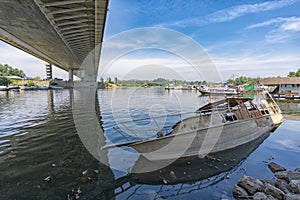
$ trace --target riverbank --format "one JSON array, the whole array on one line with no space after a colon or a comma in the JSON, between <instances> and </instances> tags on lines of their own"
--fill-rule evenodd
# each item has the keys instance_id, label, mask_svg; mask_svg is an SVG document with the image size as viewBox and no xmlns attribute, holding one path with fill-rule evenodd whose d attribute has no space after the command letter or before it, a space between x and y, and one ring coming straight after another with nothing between
<instances>
[{"instance_id":1,"label":"riverbank","mask_svg":"<svg viewBox=\"0 0 300 200\"><path fill-rule=\"evenodd\" d=\"M233 191L233 195L235 199L240 200L244 199L263 200L281 199L290 200L300 200L300 167L292 171L291 170L287 170L282 166L276 163L272 162L268 164L269 169L273 172L276 179L274 180L260 180L253 177L247 176L242 177L234 187Z\"/></svg>"}]
</instances>

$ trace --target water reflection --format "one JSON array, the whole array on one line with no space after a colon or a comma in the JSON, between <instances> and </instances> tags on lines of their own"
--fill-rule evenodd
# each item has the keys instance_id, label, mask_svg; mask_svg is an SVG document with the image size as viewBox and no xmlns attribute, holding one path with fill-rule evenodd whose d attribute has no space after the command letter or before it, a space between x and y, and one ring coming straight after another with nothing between
<instances>
[{"instance_id":1,"label":"water reflection","mask_svg":"<svg viewBox=\"0 0 300 200\"><path fill-rule=\"evenodd\" d=\"M299 120L300 120L300 101L296 100L276 100L278 104L280 107L284 112L283 112L286 119Z\"/></svg>"},{"instance_id":2,"label":"water reflection","mask_svg":"<svg viewBox=\"0 0 300 200\"><path fill-rule=\"evenodd\" d=\"M108 199L114 199L114 177L110 169L93 158L91 154L86 150L78 136L74 123L73 114L71 107L72 102L68 102L69 98L64 98L73 94L73 91L66 90L64 91L52 91L32 92L25 94L20 93L19 95L8 98L1 98L1 103L11 106L9 111L5 110L1 113L9 117L10 121L2 118L1 134L0 134L2 154L0 158L0 199L66 199L68 194L71 194L72 189L76 189L79 187L86 193L81 195L89 198ZM27 110L33 110L30 117L24 119ZM47 177L51 177L49 182L43 180ZM10 105L9 101L14 101L14 106ZM34 103L37 99L39 97L39 103ZM26 107L18 107L21 105ZM9 126L13 124L13 128Z\"/></svg>"},{"instance_id":3,"label":"water reflection","mask_svg":"<svg viewBox=\"0 0 300 200\"><path fill-rule=\"evenodd\" d=\"M128 94L132 94L132 90L98 90L98 94L91 90L79 90L10 92L0 93L0 199L67 199L68 195L72 198L72 189L76 190L80 187L81 192L80 199L160 199L164 198L177 199L192 199L203 198L210 199L231 198L231 189L236 182L243 174L258 176L264 175L268 178L272 178L272 173L269 173L265 163L271 155L281 163L285 163L289 167L294 167L300 164L299 156L300 148L299 123L288 120L273 133L263 143L264 137L243 146L224 152L211 155L203 159L198 158L178 161L163 169L147 174L132 174L112 169L97 160L102 159L110 164L121 165L128 163L134 164L133 168L141 168L140 161L144 162L144 158L138 156L134 158L118 152L92 152L87 150L83 143L93 144L92 149L105 144L108 138L112 141L117 142L122 138L111 128L117 124L112 115L112 110L120 113L119 117L124 117L128 114L125 106L127 102L126 98ZM170 93L159 90L144 89L134 92L132 103L132 112L140 111L141 116L148 104L157 99L167 108L167 112L173 113L178 111L178 103L172 104L173 100L181 99L181 108L185 111L194 110L208 99L198 99L197 93L187 92L179 93L175 91ZM291 112L292 116L299 116L297 111L298 103L283 104L281 110ZM77 122L86 125L82 127L90 134L84 136L78 135ZM289 148L278 141L287 141L288 138L292 138L294 143L288 143ZM145 101L137 101L139 94L144 94ZM114 108L111 104L111 99L114 94L116 98ZM51 181L47 182L44 178L51 176ZM178 119L174 119L166 123L173 123ZM130 152L126 147L123 151Z\"/></svg>"}]
</instances>

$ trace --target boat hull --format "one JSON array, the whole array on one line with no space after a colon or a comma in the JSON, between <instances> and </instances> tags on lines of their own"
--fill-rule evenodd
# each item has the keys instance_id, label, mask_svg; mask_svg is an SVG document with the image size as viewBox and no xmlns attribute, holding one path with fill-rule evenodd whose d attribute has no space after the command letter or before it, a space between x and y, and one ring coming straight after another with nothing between
<instances>
[{"instance_id":1,"label":"boat hull","mask_svg":"<svg viewBox=\"0 0 300 200\"><path fill-rule=\"evenodd\" d=\"M6 91L7 89L7 87L5 86L0 86L0 91Z\"/></svg>"},{"instance_id":2,"label":"boat hull","mask_svg":"<svg viewBox=\"0 0 300 200\"><path fill-rule=\"evenodd\" d=\"M206 91L201 91L200 89L201 94L204 95L237 95L237 92L227 92L223 91L225 92L220 92Z\"/></svg>"},{"instance_id":3,"label":"boat hull","mask_svg":"<svg viewBox=\"0 0 300 200\"><path fill-rule=\"evenodd\" d=\"M155 161L156 160L168 160L196 156L203 157L208 154L226 150L226 149L230 149L249 142L258 138L264 134L273 130L275 126L270 116L262 116L264 117L252 118L245 120L238 120L233 122L225 123L208 128L197 130L192 130L188 132L175 134L163 137L131 144L130 146L149 160Z\"/></svg>"},{"instance_id":4,"label":"boat hull","mask_svg":"<svg viewBox=\"0 0 300 200\"><path fill-rule=\"evenodd\" d=\"M181 183L188 183L206 179L224 172L234 169L241 162L261 144L269 135L269 133L266 133L261 136L245 144L238 146L234 148L219 152L209 154L203 158L196 157L186 158L182 158L175 161L167 165L162 161L150 161L145 158L141 156L137 159L134 165L131 170L132 178L133 182L140 184L161 185L162 183L171 185ZM226 172L221 178L225 178ZM160 168L157 166L163 166Z\"/></svg>"}]
</instances>

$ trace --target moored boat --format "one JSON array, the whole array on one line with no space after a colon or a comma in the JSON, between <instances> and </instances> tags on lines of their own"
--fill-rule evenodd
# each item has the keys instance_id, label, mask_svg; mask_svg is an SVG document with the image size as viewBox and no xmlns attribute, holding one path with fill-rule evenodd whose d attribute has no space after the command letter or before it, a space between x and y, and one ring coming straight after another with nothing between
<instances>
[{"instance_id":1,"label":"moored boat","mask_svg":"<svg viewBox=\"0 0 300 200\"><path fill-rule=\"evenodd\" d=\"M204 156L208 154L226 150L248 143L273 130L283 122L281 111L275 101L269 103L264 99L256 103L252 98L245 98L231 97L207 104L201 107L195 112L195 116L189 117L179 121L173 126L171 132L167 133L163 133L163 129L157 133L157 137L153 138L139 139L118 144L113 144L102 147L102 149L125 146L131 147L150 161L155 161L175 159L196 156Z\"/></svg>"},{"instance_id":2,"label":"moored boat","mask_svg":"<svg viewBox=\"0 0 300 200\"><path fill-rule=\"evenodd\" d=\"M37 89L42 90L48 90L50 88L46 86L41 86Z\"/></svg>"},{"instance_id":3,"label":"moored boat","mask_svg":"<svg viewBox=\"0 0 300 200\"><path fill-rule=\"evenodd\" d=\"M36 86L30 86L30 90L38 90L38 87Z\"/></svg>"},{"instance_id":4,"label":"moored boat","mask_svg":"<svg viewBox=\"0 0 300 200\"><path fill-rule=\"evenodd\" d=\"M169 90L174 89L174 85L172 84L167 84L165 87L166 90Z\"/></svg>"},{"instance_id":5,"label":"moored boat","mask_svg":"<svg viewBox=\"0 0 300 200\"><path fill-rule=\"evenodd\" d=\"M31 87L27 86L20 86L20 90L31 90Z\"/></svg>"},{"instance_id":6,"label":"moored boat","mask_svg":"<svg viewBox=\"0 0 300 200\"><path fill-rule=\"evenodd\" d=\"M1 84L0 87L0 91L6 91L7 89L7 87Z\"/></svg>"},{"instance_id":7,"label":"moored boat","mask_svg":"<svg viewBox=\"0 0 300 200\"><path fill-rule=\"evenodd\" d=\"M235 95L237 94L237 90L233 88L223 87L203 87L199 90L202 94L203 95L208 95L212 94L219 95Z\"/></svg>"},{"instance_id":8,"label":"moored boat","mask_svg":"<svg viewBox=\"0 0 300 200\"><path fill-rule=\"evenodd\" d=\"M11 84L6 88L9 90L17 90L20 88L18 87L20 86Z\"/></svg>"}]
</instances>

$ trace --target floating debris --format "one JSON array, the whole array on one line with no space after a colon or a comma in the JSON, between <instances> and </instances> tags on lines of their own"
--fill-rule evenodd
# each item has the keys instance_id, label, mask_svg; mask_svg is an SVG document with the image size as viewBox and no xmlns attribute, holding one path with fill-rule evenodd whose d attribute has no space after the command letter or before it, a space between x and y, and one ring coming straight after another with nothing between
<instances>
[{"instance_id":1,"label":"floating debris","mask_svg":"<svg viewBox=\"0 0 300 200\"><path fill-rule=\"evenodd\" d=\"M49 176L43 179L45 180L43 181L50 182L54 179L50 176Z\"/></svg>"},{"instance_id":2,"label":"floating debris","mask_svg":"<svg viewBox=\"0 0 300 200\"><path fill-rule=\"evenodd\" d=\"M80 187L76 190L72 189L71 194L68 194L67 197L68 200L76 200L80 198L80 195L82 192L80 188Z\"/></svg>"},{"instance_id":3,"label":"floating debris","mask_svg":"<svg viewBox=\"0 0 300 200\"><path fill-rule=\"evenodd\" d=\"M165 179L162 180L164 184L168 184L168 181Z\"/></svg>"},{"instance_id":4,"label":"floating debris","mask_svg":"<svg viewBox=\"0 0 300 200\"><path fill-rule=\"evenodd\" d=\"M56 164L54 163L50 166L55 167L56 167Z\"/></svg>"},{"instance_id":5,"label":"floating debris","mask_svg":"<svg viewBox=\"0 0 300 200\"><path fill-rule=\"evenodd\" d=\"M95 175L96 174L99 174L99 170L94 170Z\"/></svg>"},{"instance_id":6,"label":"floating debris","mask_svg":"<svg viewBox=\"0 0 300 200\"><path fill-rule=\"evenodd\" d=\"M88 170L86 170L82 172L82 176L83 175L87 174Z\"/></svg>"},{"instance_id":7,"label":"floating debris","mask_svg":"<svg viewBox=\"0 0 300 200\"><path fill-rule=\"evenodd\" d=\"M170 171L170 177L174 180L177 178L174 172L175 171Z\"/></svg>"}]
</instances>

